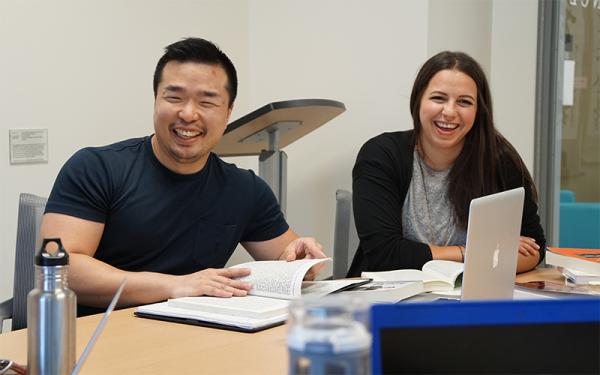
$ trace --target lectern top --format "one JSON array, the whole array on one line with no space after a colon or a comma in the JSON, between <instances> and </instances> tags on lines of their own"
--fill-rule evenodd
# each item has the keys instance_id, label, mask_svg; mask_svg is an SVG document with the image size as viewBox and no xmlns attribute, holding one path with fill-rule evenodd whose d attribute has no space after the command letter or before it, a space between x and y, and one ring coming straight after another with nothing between
<instances>
[{"instance_id":1,"label":"lectern top","mask_svg":"<svg viewBox=\"0 0 600 375\"><path fill-rule=\"evenodd\" d=\"M262 149L268 149L269 145L268 133L279 130L278 147L282 148L286 146L321 126L345 111L345 105L338 101L323 99L297 99L270 103L238 119L227 126L225 133L219 144L212 151L221 156L236 156L259 155Z\"/></svg>"}]
</instances>

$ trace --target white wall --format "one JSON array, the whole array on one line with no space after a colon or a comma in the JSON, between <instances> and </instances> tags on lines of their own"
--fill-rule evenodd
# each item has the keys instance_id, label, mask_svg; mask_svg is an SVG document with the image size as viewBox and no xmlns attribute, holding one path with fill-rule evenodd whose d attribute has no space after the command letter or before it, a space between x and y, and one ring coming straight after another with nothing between
<instances>
[{"instance_id":1,"label":"white wall","mask_svg":"<svg viewBox=\"0 0 600 375\"><path fill-rule=\"evenodd\" d=\"M338 117L284 149L288 156L288 186L287 217L290 224L298 234L316 236L328 253L332 255L335 199L335 191L340 188L351 189L351 170L359 148L368 139L382 132L411 128L408 102L412 81L427 52L427 2L401 2L393 0L370 2L360 0L310 1L295 2L272 0L252 1L249 10L250 43L249 100L254 109L273 101L304 98L322 98L338 100L345 103L347 110ZM256 158L252 158L253 168L258 168ZM231 263L242 259L236 254Z\"/></svg>"},{"instance_id":2,"label":"white wall","mask_svg":"<svg viewBox=\"0 0 600 375\"><path fill-rule=\"evenodd\" d=\"M408 104L412 83L418 69L428 56L442 49L463 49L480 59L486 68L494 67L500 52L505 52L503 67L516 52L492 38L491 31L501 27L514 28L514 33L530 33L532 29L511 21L514 14L479 0L460 1L470 12L458 12L454 1L339 0L294 2L273 0L131 1L80 2L75 0L63 0L51 2L7 0L0 2L0 43L3 47L0 69L4 89L0 94L1 133L5 138L0 144L0 171L3 177L0 194L0 301L11 295L18 193L26 192L48 195L58 169L74 151L84 146L105 144L125 138L150 134L152 106L151 78L155 64L165 45L186 36L201 36L216 41L231 57L239 71L240 91L232 119L237 118L269 102L302 98L327 98L344 102L347 108L345 113L285 149L288 154L288 221L299 234L316 236L330 255L333 244L334 197L336 188L351 189L351 169L359 147L369 138L382 132L412 128ZM44 165L10 166L8 162L8 128L49 128L50 162ZM516 113L510 105L498 106L498 119L527 118L528 114ZM257 158L228 158L241 166L257 170ZM518 136L533 138L533 123L523 122L517 130ZM514 73L505 69L491 74L495 81L512 78ZM467 32L454 26L473 23L475 31ZM530 55L522 56L525 64L535 64ZM527 34L524 43L536 38ZM233 263L244 258L237 253ZM525 105L517 108L526 113ZM511 130L510 122L502 121Z\"/></svg>"},{"instance_id":3,"label":"white wall","mask_svg":"<svg viewBox=\"0 0 600 375\"><path fill-rule=\"evenodd\" d=\"M491 41L491 88L494 101L495 122L499 130L515 147L520 154L533 177L534 151L535 93L536 86L537 32L538 0L503 0L493 2L493 11Z\"/></svg>"},{"instance_id":4,"label":"white wall","mask_svg":"<svg viewBox=\"0 0 600 375\"><path fill-rule=\"evenodd\" d=\"M429 17L428 52L430 56L445 50L466 52L479 62L488 75L491 64L491 45L490 37L492 22L492 0L429 0Z\"/></svg>"},{"instance_id":5,"label":"white wall","mask_svg":"<svg viewBox=\"0 0 600 375\"><path fill-rule=\"evenodd\" d=\"M496 128L515 146L533 175L536 65L537 45L537 0L430 0L428 48L429 56L444 50L457 50L466 52L476 59L482 66L486 73L491 87Z\"/></svg>"}]
</instances>

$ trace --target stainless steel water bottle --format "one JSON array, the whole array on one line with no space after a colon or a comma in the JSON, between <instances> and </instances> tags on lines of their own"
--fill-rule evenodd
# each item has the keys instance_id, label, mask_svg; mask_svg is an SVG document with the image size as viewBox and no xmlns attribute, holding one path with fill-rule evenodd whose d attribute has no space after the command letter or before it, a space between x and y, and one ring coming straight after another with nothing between
<instances>
[{"instance_id":1,"label":"stainless steel water bottle","mask_svg":"<svg viewBox=\"0 0 600 375\"><path fill-rule=\"evenodd\" d=\"M58 237L49 239L44 239L40 250L34 257L36 280L34 289L28 294L27 307L28 349L28 374L33 375L41 374L64 375L70 374L75 365L76 333L76 294L68 288L68 271L69 257Z\"/></svg>"}]
</instances>

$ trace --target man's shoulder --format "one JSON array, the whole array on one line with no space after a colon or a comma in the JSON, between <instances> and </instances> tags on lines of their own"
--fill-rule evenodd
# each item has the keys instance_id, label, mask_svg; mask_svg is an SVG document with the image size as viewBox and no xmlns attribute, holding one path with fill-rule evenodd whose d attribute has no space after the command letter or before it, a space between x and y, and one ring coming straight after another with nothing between
<instances>
[{"instance_id":1,"label":"man's shoulder","mask_svg":"<svg viewBox=\"0 0 600 375\"><path fill-rule=\"evenodd\" d=\"M211 175L216 178L212 179L220 185L224 192L228 192L235 195L240 198L256 197L264 194L265 191L270 189L266 181L258 177L253 170L241 168L235 164L223 160L215 154L211 154Z\"/></svg>"},{"instance_id":2,"label":"man's shoulder","mask_svg":"<svg viewBox=\"0 0 600 375\"><path fill-rule=\"evenodd\" d=\"M72 161L84 162L85 161L91 162L92 160L110 162L117 160L124 160L130 158L134 158L138 155L143 152L145 143L149 137L143 137L139 138L133 138L102 146L87 146L77 151L72 157Z\"/></svg>"},{"instance_id":3,"label":"man's shoulder","mask_svg":"<svg viewBox=\"0 0 600 375\"><path fill-rule=\"evenodd\" d=\"M150 138L147 136L145 137L133 138L124 140L107 145L101 146L89 146L84 148L79 151L101 154L106 153L110 153L131 152L136 152L143 149L145 142Z\"/></svg>"},{"instance_id":4,"label":"man's shoulder","mask_svg":"<svg viewBox=\"0 0 600 375\"><path fill-rule=\"evenodd\" d=\"M222 174L229 178L231 178L249 181L254 179L256 175L252 170L238 167L236 164L225 161L215 154L211 152L211 161L218 171Z\"/></svg>"}]
</instances>

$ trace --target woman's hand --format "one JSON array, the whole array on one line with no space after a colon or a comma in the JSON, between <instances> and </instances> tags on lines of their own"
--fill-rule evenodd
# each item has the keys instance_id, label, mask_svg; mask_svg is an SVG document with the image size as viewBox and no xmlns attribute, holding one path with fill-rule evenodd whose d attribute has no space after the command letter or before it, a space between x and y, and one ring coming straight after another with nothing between
<instances>
[{"instance_id":1,"label":"woman's hand","mask_svg":"<svg viewBox=\"0 0 600 375\"><path fill-rule=\"evenodd\" d=\"M523 236L520 237L518 252L519 250L519 253L525 256L535 255L538 254L539 250L539 246L536 242L534 238L527 237Z\"/></svg>"}]
</instances>

